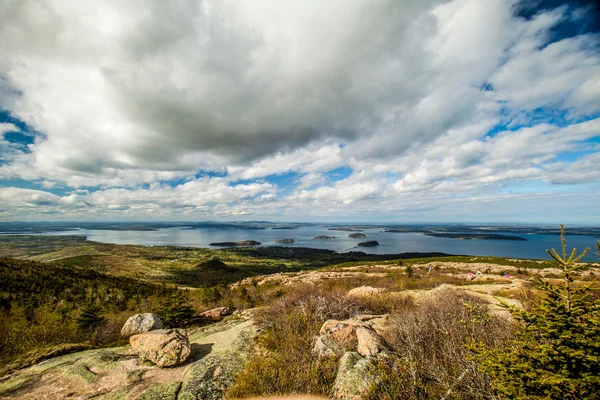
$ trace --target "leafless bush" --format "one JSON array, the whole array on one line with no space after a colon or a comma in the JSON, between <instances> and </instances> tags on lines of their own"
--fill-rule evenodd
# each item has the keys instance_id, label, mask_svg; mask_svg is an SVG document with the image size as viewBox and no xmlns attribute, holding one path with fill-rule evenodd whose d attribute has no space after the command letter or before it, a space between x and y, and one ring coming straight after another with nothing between
<instances>
[{"instance_id":1,"label":"leafless bush","mask_svg":"<svg viewBox=\"0 0 600 400\"><path fill-rule=\"evenodd\" d=\"M491 317L487 312L487 303L461 292L448 290L438 292L417 307L402 310L392 315L389 322L385 337L393 350L391 356L378 364L381 383L370 396L374 399L390 399L394 398L411 399L478 399L489 398L493 395L489 382L485 375L478 372L475 363L470 360L465 344L471 340L478 340L493 345L507 339L511 332L510 323L503 319Z\"/></svg>"},{"instance_id":2,"label":"leafless bush","mask_svg":"<svg viewBox=\"0 0 600 400\"><path fill-rule=\"evenodd\" d=\"M237 398L256 395L296 393L328 394L335 378L338 361L334 358L318 358L311 353L315 337L324 321L331 319L343 320L362 313L372 313L373 309L361 299L346 297L343 289L325 289L310 284L293 288L288 294L273 302L271 306L257 313L256 320L264 330L259 342L260 351L256 353L248 366L231 389L228 396Z\"/></svg>"}]
</instances>

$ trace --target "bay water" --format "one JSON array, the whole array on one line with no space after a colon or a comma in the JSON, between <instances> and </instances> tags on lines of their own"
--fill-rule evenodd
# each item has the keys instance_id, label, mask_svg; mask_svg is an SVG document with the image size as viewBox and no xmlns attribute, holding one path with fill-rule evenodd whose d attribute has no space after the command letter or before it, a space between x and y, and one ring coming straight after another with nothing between
<instances>
[{"instance_id":1,"label":"bay water","mask_svg":"<svg viewBox=\"0 0 600 400\"><path fill-rule=\"evenodd\" d=\"M349 231L333 231L324 226L308 226L295 229L245 229L205 228L191 229L183 227L164 228L153 231L101 230L85 229L44 233L44 235L82 235L93 241L106 243L162 246L166 245L175 246L214 248L210 243L250 240L260 241L262 246L276 246L307 247L333 250L338 252L357 251L374 254L390 254L408 252L438 252L461 255L488 256L535 259L549 259L545 249L555 248L560 252L561 243L559 235L535 234L518 234L507 232L494 231L494 233L522 237L528 241L460 239L433 237L418 233L386 232L382 229L366 229L362 231L367 237L359 239L348 238ZM583 261L600 261L595 254L595 244L598 238L592 236L576 235L567 235L567 245L569 249L575 247L581 251L588 246L592 249ZM369 240L379 241L379 247L357 247L358 243ZM278 243L274 241L285 238L294 239L295 243L289 244ZM332 239L315 239L314 236L332 236Z\"/></svg>"}]
</instances>

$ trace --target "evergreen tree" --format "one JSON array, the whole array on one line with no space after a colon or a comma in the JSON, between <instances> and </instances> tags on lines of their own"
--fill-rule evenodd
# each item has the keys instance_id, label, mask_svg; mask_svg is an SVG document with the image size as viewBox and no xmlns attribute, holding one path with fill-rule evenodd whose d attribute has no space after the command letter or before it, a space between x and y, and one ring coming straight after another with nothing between
<instances>
[{"instance_id":1,"label":"evergreen tree","mask_svg":"<svg viewBox=\"0 0 600 400\"><path fill-rule=\"evenodd\" d=\"M506 306L521 325L516 334L516 339L501 348L487 348L479 343L471 346L483 371L488 373L499 393L511 399L600 399L600 301L591 299L592 284L582 285L573 285L573 279L583 267L576 263L588 252L589 248L577 257L575 248L568 256L566 248L563 225L561 225L562 257L553 249L547 251L562 272L562 281L559 286L541 278L532 279L541 294L541 300L528 311Z\"/></svg>"},{"instance_id":2,"label":"evergreen tree","mask_svg":"<svg viewBox=\"0 0 600 400\"><path fill-rule=\"evenodd\" d=\"M92 302L88 302L81 310L76 320L77 325L80 330L84 330L91 329L97 327L103 323L105 319L101 315L101 308Z\"/></svg>"},{"instance_id":3,"label":"evergreen tree","mask_svg":"<svg viewBox=\"0 0 600 400\"><path fill-rule=\"evenodd\" d=\"M187 296L184 292L177 290L166 300L157 313L167 327L180 327L193 317L194 313L193 308L189 305Z\"/></svg>"}]
</instances>

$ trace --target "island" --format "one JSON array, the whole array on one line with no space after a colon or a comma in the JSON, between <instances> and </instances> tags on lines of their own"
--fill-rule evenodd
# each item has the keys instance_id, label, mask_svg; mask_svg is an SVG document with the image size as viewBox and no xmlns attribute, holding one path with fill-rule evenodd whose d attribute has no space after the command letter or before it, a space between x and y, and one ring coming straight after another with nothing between
<instances>
[{"instance_id":1,"label":"island","mask_svg":"<svg viewBox=\"0 0 600 400\"><path fill-rule=\"evenodd\" d=\"M295 241L294 239L290 238L286 238L282 239L279 239L274 242L278 243L294 243Z\"/></svg>"},{"instance_id":2,"label":"island","mask_svg":"<svg viewBox=\"0 0 600 400\"><path fill-rule=\"evenodd\" d=\"M514 236L498 234L474 234L452 233L437 233L429 232L423 234L434 237L443 238L448 238L466 240L497 240L520 241L527 241L527 239L518 236Z\"/></svg>"},{"instance_id":3,"label":"island","mask_svg":"<svg viewBox=\"0 0 600 400\"><path fill-rule=\"evenodd\" d=\"M245 240L247 241L229 242L220 242L210 243L210 246L227 247L231 247L250 246L256 246L261 245L261 242L256 241L252 240Z\"/></svg>"},{"instance_id":4,"label":"island","mask_svg":"<svg viewBox=\"0 0 600 400\"><path fill-rule=\"evenodd\" d=\"M316 236L312 239L319 239L321 240L326 239L330 239L334 238L334 237L322 235L318 235L320 236Z\"/></svg>"},{"instance_id":5,"label":"island","mask_svg":"<svg viewBox=\"0 0 600 400\"><path fill-rule=\"evenodd\" d=\"M367 236L365 234L361 233L352 233L347 236L350 238L366 238Z\"/></svg>"},{"instance_id":6,"label":"island","mask_svg":"<svg viewBox=\"0 0 600 400\"><path fill-rule=\"evenodd\" d=\"M374 247L379 245L378 241L372 240L370 241L361 242L356 246L365 247Z\"/></svg>"},{"instance_id":7,"label":"island","mask_svg":"<svg viewBox=\"0 0 600 400\"><path fill-rule=\"evenodd\" d=\"M357 232L361 232L362 230L362 229L346 227L340 227L336 228L330 228L327 230L334 231L344 231Z\"/></svg>"}]
</instances>

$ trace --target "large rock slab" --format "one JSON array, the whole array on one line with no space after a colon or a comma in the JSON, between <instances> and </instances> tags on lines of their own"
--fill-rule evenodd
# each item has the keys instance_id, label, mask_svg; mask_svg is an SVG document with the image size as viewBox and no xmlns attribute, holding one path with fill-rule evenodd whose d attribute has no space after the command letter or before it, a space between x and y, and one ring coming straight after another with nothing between
<instances>
[{"instance_id":1,"label":"large rock slab","mask_svg":"<svg viewBox=\"0 0 600 400\"><path fill-rule=\"evenodd\" d=\"M187 334L193 350L186 363L168 368L160 368L150 363L142 362L129 346L82 351L52 358L0 378L0 400L27 399L45 400L66 399L133 400L147 399L158 400L221 398L247 362L258 330L249 314L247 319L235 319L227 320L194 330Z\"/></svg>"},{"instance_id":2,"label":"large rock slab","mask_svg":"<svg viewBox=\"0 0 600 400\"><path fill-rule=\"evenodd\" d=\"M155 315L150 313L144 313L140 314L136 314L128 318L128 319L122 328L121 333L122 336L127 337L134 335L145 333L153 330L162 329L163 325L162 320Z\"/></svg>"},{"instance_id":3,"label":"large rock slab","mask_svg":"<svg viewBox=\"0 0 600 400\"><path fill-rule=\"evenodd\" d=\"M223 398L225 392L235 381L238 375L245 367L249 359L258 330L252 321L232 322L230 326L226 331L220 332L213 327L199 335L207 335L200 339L194 334L190 335L192 341L212 346L210 352L200 360L191 364L178 396L178 400L193 400L200 399L215 400ZM213 337L220 337L217 342Z\"/></svg>"},{"instance_id":4,"label":"large rock slab","mask_svg":"<svg viewBox=\"0 0 600 400\"><path fill-rule=\"evenodd\" d=\"M188 337L180 331L173 329L167 330L157 330L142 334L131 336L130 341L132 348L138 355L142 361L150 361L160 367L168 367L183 364L191 354L191 347Z\"/></svg>"}]
</instances>

